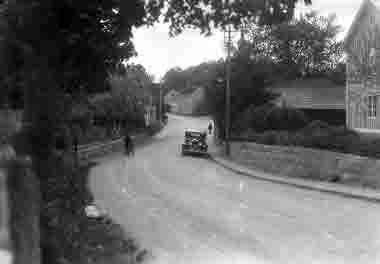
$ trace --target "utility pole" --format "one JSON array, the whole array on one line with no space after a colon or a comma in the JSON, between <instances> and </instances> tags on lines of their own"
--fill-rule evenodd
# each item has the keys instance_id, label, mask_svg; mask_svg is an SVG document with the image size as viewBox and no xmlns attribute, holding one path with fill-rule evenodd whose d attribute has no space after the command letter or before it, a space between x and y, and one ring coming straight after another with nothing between
<instances>
[{"instance_id":1,"label":"utility pole","mask_svg":"<svg viewBox=\"0 0 380 264\"><path fill-rule=\"evenodd\" d=\"M162 101L162 84L160 81L160 83L159 90L160 88L159 95L159 116L160 120L158 121L162 122L163 118L163 114Z\"/></svg>"},{"instance_id":2,"label":"utility pole","mask_svg":"<svg viewBox=\"0 0 380 264\"><path fill-rule=\"evenodd\" d=\"M231 117L231 56L233 44L232 35L233 32L241 32L241 39L244 39L244 32L249 29L246 25L242 26L241 29L236 30L232 30L231 25L227 25L227 30L224 31L224 44L227 49L226 68L226 81L225 102L226 100L225 109L225 154L230 157L230 139Z\"/></svg>"},{"instance_id":3,"label":"utility pole","mask_svg":"<svg viewBox=\"0 0 380 264\"><path fill-rule=\"evenodd\" d=\"M226 81L225 102L226 100L225 109L225 152L228 157L230 154L230 132L231 102L231 86L230 88L231 82L231 50L232 46L231 27L229 26L227 30L227 32L225 32L225 39L224 37L226 47L227 47L226 69Z\"/></svg>"}]
</instances>

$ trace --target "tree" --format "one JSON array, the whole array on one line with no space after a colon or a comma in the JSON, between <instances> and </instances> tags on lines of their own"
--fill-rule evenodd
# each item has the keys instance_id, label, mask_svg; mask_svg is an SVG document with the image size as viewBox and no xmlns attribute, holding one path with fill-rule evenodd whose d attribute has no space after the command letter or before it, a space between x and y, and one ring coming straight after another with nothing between
<instances>
[{"instance_id":1,"label":"tree","mask_svg":"<svg viewBox=\"0 0 380 264\"><path fill-rule=\"evenodd\" d=\"M336 16L334 15L326 17L318 16L316 12L310 12L290 22L286 22L270 29L271 45L274 55L279 62L286 76L291 78L300 77L323 75L334 69L341 60L343 54L342 43L336 40L337 35L341 28L335 24Z\"/></svg>"},{"instance_id":2,"label":"tree","mask_svg":"<svg viewBox=\"0 0 380 264\"><path fill-rule=\"evenodd\" d=\"M126 67L123 74L115 73L117 74L112 74L109 78L111 89L111 93L115 96L121 96L127 100L131 99L142 102L149 103L149 97L151 93L150 89L153 82L153 76L150 75L142 65L135 65L133 64Z\"/></svg>"},{"instance_id":3,"label":"tree","mask_svg":"<svg viewBox=\"0 0 380 264\"><path fill-rule=\"evenodd\" d=\"M140 120L144 118L145 106L151 103L151 96L153 96L152 86L153 84L153 76L150 75L142 65L135 65L133 64L126 67L123 74L116 73L110 76L111 94L115 104L119 105L125 110L123 116L120 120L125 124L128 121L136 125L144 123L145 122Z\"/></svg>"},{"instance_id":4,"label":"tree","mask_svg":"<svg viewBox=\"0 0 380 264\"><path fill-rule=\"evenodd\" d=\"M340 63L338 63L335 68L332 69L329 73L329 78L335 83L339 85L345 85L346 83L346 63L342 62Z\"/></svg>"},{"instance_id":5,"label":"tree","mask_svg":"<svg viewBox=\"0 0 380 264\"><path fill-rule=\"evenodd\" d=\"M163 78L163 85L165 88L165 92L169 92L171 90L175 90L181 93L187 94L192 92L199 87L203 87L212 80L215 73L215 67L218 63L215 61L208 61L210 62L205 62L198 65L192 66L185 69L182 69L178 67L175 67L167 71Z\"/></svg>"},{"instance_id":6,"label":"tree","mask_svg":"<svg viewBox=\"0 0 380 264\"><path fill-rule=\"evenodd\" d=\"M171 90L175 90L182 93L186 91L188 86L188 79L186 75L186 72L179 67L173 67L167 71L163 77L162 82L163 80L163 85L165 88L165 93L169 92Z\"/></svg>"},{"instance_id":7,"label":"tree","mask_svg":"<svg viewBox=\"0 0 380 264\"><path fill-rule=\"evenodd\" d=\"M312 0L268 0L270 1L256 0L223 1L217 0L177 0L173 1L161 0L147 0L147 16L145 21L151 24L155 22L162 16L164 22L170 23L170 33L173 35L181 33L184 29L189 27L200 29L203 34L210 34L213 28L219 28L224 29L230 25L237 27L249 23L253 21L259 25L274 25L289 20L293 17L295 6L297 2L303 2L307 4L311 4Z\"/></svg>"},{"instance_id":8,"label":"tree","mask_svg":"<svg viewBox=\"0 0 380 264\"><path fill-rule=\"evenodd\" d=\"M0 8L1 14L0 29L2 33L2 78L18 76L9 80L18 81L25 95L25 113L28 124L28 142L31 147L23 150L32 155L35 168L41 182L43 208L47 206L56 192L51 192L51 183L60 178L62 172L57 170L58 166L52 166L48 163L54 154L55 134L61 130L67 113L67 94L75 94L81 91L93 92L107 89L107 74L120 67L121 62L133 55L134 51L131 40L133 27L156 22L162 15L165 21L170 22L171 34L177 34L189 26L198 28L204 33L210 33L212 28L224 28L230 23L236 27L255 18L259 24L272 24L291 19L297 0L245 1L193 0L147 0L145 5L143 0L100 0L96 1L48 0L15 0L11 1L3 1ZM42 247L43 263L57 263L56 258L64 254L60 248L46 242L49 236L49 224L51 219L42 210L41 215L41 226L44 236ZM5 56L10 47L15 50L9 56ZM69 183L73 179L66 175ZM309 4L310 0L303 0ZM71 189L64 189L69 193Z\"/></svg>"},{"instance_id":9,"label":"tree","mask_svg":"<svg viewBox=\"0 0 380 264\"><path fill-rule=\"evenodd\" d=\"M252 46L248 43L246 45L241 43L238 50L231 59L231 66L232 70L231 77L231 111L232 129L235 125L235 122L239 120L241 115L245 109L252 106L257 107L265 104L276 98L276 95L266 89L272 83L274 74L275 65L270 57L251 57L250 55ZM225 91L226 87L225 74L225 66L224 62L220 62L218 66L216 77L211 84L206 87L206 99L209 106L209 111L213 117L215 123L221 138L224 138L225 110Z\"/></svg>"}]
</instances>

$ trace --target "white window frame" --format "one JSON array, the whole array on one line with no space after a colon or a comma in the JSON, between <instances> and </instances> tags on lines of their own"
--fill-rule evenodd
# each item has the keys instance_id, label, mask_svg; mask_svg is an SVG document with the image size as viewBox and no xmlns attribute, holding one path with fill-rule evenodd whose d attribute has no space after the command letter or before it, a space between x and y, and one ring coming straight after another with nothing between
<instances>
[{"instance_id":1,"label":"white window frame","mask_svg":"<svg viewBox=\"0 0 380 264\"><path fill-rule=\"evenodd\" d=\"M375 24L375 16L374 15L370 15L370 20L369 18L370 21L370 23L371 25Z\"/></svg>"},{"instance_id":2,"label":"white window frame","mask_svg":"<svg viewBox=\"0 0 380 264\"><path fill-rule=\"evenodd\" d=\"M377 95L371 95L367 97L368 113L368 118L376 119L377 115L377 111L378 97Z\"/></svg>"}]
</instances>

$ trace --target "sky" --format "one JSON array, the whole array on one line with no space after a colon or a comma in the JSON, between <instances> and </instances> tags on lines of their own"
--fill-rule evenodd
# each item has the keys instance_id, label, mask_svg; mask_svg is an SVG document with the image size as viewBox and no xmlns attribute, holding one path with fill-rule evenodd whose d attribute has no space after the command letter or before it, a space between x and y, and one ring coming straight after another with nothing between
<instances>
[{"instance_id":1,"label":"sky","mask_svg":"<svg viewBox=\"0 0 380 264\"><path fill-rule=\"evenodd\" d=\"M171 68L177 66L184 68L207 61L216 60L225 56L223 46L223 33L219 32L214 32L213 36L207 37L200 35L199 31L193 30L187 30L180 35L172 38L168 34L168 26L164 24L157 24L153 27L142 27L134 30L134 36L133 40L138 56L131 59L128 63L137 63L143 65L149 73L153 75L157 81ZM354 17L360 5L362 0L312 0L312 6L304 6L303 4L298 6L296 12L304 12L314 10L323 15L328 15L334 13L337 15L337 24L342 25L342 31L338 37L342 39L351 24Z\"/></svg>"}]
</instances>

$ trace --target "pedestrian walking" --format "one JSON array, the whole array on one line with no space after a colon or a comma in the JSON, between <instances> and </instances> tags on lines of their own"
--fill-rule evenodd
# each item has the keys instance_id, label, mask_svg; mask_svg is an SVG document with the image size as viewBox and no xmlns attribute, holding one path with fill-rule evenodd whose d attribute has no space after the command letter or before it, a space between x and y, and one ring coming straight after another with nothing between
<instances>
[{"instance_id":1,"label":"pedestrian walking","mask_svg":"<svg viewBox=\"0 0 380 264\"><path fill-rule=\"evenodd\" d=\"M134 156L135 153L134 148L134 144L132 139L130 136L129 143L129 151L131 156Z\"/></svg>"},{"instance_id":2,"label":"pedestrian walking","mask_svg":"<svg viewBox=\"0 0 380 264\"><path fill-rule=\"evenodd\" d=\"M209 135L210 133L211 135L213 127L211 121L208 126Z\"/></svg>"},{"instance_id":3,"label":"pedestrian walking","mask_svg":"<svg viewBox=\"0 0 380 264\"><path fill-rule=\"evenodd\" d=\"M127 156L135 155L134 154L134 148L132 139L127 130L126 131L124 136L124 140L125 152Z\"/></svg>"}]
</instances>

